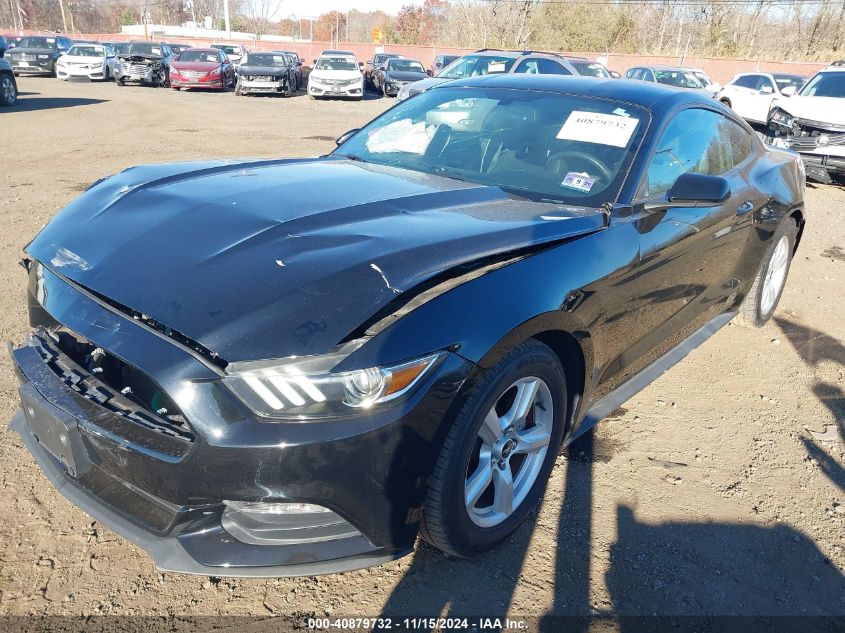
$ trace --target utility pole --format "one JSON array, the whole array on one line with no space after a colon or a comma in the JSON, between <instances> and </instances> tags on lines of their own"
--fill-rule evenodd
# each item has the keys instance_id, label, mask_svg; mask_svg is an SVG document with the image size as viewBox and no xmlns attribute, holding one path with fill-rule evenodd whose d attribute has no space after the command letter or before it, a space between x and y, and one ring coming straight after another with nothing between
<instances>
[{"instance_id":1,"label":"utility pole","mask_svg":"<svg viewBox=\"0 0 845 633\"><path fill-rule=\"evenodd\" d=\"M227 39L231 39L231 29L229 7L229 0L223 0L224 10L224 18L225 28L227 36Z\"/></svg>"},{"instance_id":2,"label":"utility pole","mask_svg":"<svg viewBox=\"0 0 845 633\"><path fill-rule=\"evenodd\" d=\"M345 41L349 43L349 13L348 9L346 13L345 30Z\"/></svg>"},{"instance_id":3,"label":"utility pole","mask_svg":"<svg viewBox=\"0 0 845 633\"><path fill-rule=\"evenodd\" d=\"M63 23L63 32L66 33L68 32L63 0L59 0L60 7Z\"/></svg>"}]
</instances>

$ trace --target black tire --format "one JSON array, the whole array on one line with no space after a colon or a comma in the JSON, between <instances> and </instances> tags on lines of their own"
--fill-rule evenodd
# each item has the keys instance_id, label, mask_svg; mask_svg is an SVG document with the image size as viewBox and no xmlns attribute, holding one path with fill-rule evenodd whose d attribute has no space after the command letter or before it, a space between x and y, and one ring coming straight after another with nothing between
<instances>
[{"instance_id":1,"label":"black tire","mask_svg":"<svg viewBox=\"0 0 845 633\"><path fill-rule=\"evenodd\" d=\"M17 100L17 87L15 82L13 76L5 72L0 75L0 106L5 107L13 106Z\"/></svg>"},{"instance_id":2,"label":"black tire","mask_svg":"<svg viewBox=\"0 0 845 633\"><path fill-rule=\"evenodd\" d=\"M750 328L760 328L769 320L776 309L786 283L791 263L798 231L798 226L793 218L787 217L781 223L775 232L769 245L762 265L752 284L751 288L733 321L737 325ZM787 240L787 254L786 267L784 279L770 306L764 308L764 289L778 246L783 238Z\"/></svg>"},{"instance_id":3,"label":"black tire","mask_svg":"<svg viewBox=\"0 0 845 633\"><path fill-rule=\"evenodd\" d=\"M117 86L124 86L126 85L124 80L121 78L115 78L115 82Z\"/></svg>"},{"instance_id":4,"label":"black tire","mask_svg":"<svg viewBox=\"0 0 845 633\"><path fill-rule=\"evenodd\" d=\"M447 436L430 480L421 526L421 536L429 543L451 555L465 557L489 550L504 540L527 519L542 497L549 475L559 451L564 432L567 397L564 371L557 356L549 347L534 339L529 339L517 346L494 367L484 372L469 388L466 399ZM539 377L548 387L553 408L549 443L537 476L524 498L506 519L490 527L481 527L471 518L465 502L465 488L469 466L478 445L479 432L487 414L512 391L515 381L525 377ZM528 417L533 418L536 410L532 407Z\"/></svg>"}]
</instances>

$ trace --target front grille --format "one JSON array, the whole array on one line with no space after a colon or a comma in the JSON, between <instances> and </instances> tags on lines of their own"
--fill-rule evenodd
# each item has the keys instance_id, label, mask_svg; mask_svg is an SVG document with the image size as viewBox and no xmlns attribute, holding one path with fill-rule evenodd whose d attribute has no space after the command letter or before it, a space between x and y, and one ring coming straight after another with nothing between
<instances>
[{"instance_id":1,"label":"front grille","mask_svg":"<svg viewBox=\"0 0 845 633\"><path fill-rule=\"evenodd\" d=\"M149 431L153 431L189 443L194 441L194 434L181 412L169 396L144 374L135 368L91 343L79 335L63 327L48 331L40 327L30 343L49 367L68 387L90 400Z\"/></svg>"},{"instance_id":2,"label":"front grille","mask_svg":"<svg viewBox=\"0 0 845 633\"><path fill-rule=\"evenodd\" d=\"M138 63L126 62L121 64L125 73L133 75L147 75L151 71L152 67L149 65L142 63Z\"/></svg>"}]
</instances>

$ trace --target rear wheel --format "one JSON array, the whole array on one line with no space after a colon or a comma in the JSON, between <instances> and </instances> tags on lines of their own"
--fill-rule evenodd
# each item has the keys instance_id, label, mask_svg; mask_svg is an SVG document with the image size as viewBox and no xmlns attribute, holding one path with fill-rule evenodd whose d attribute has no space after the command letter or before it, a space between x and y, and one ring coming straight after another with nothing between
<instances>
[{"instance_id":1,"label":"rear wheel","mask_svg":"<svg viewBox=\"0 0 845 633\"><path fill-rule=\"evenodd\" d=\"M475 382L445 441L432 476L423 512L421 534L424 539L447 553L458 556L468 556L493 548L524 522L541 498L563 437L566 403L566 383L563 369L554 351L538 341L529 339L518 346L494 367L488 370Z\"/></svg>"},{"instance_id":2,"label":"rear wheel","mask_svg":"<svg viewBox=\"0 0 845 633\"><path fill-rule=\"evenodd\" d=\"M785 218L777 229L773 237L763 264L753 282L751 288L734 320L736 324L746 327L760 328L770 319L776 308L782 294L791 263L798 231L798 227L792 218Z\"/></svg>"}]
</instances>

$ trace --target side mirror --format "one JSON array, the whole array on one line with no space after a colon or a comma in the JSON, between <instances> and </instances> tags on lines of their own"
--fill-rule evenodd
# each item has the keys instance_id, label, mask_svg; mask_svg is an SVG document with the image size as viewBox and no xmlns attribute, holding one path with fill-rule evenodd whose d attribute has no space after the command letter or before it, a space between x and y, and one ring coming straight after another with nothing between
<instances>
[{"instance_id":1,"label":"side mirror","mask_svg":"<svg viewBox=\"0 0 845 633\"><path fill-rule=\"evenodd\" d=\"M431 69L429 69L425 71L428 76L433 76L434 73L433 73Z\"/></svg>"},{"instance_id":2,"label":"side mirror","mask_svg":"<svg viewBox=\"0 0 845 633\"><path fill-rule=\"evenodd\" d=\"M315 64L317 63L317 59L314 59L313 62Z\"/></svg>"},{"instance_id":3,"label":"side mirror","mask_svg":"<svg viewBox=\"0 0 845 633\"><path fill-rule=\"evenodd\" d=\"M717 203L722 202L729 198L731 194L730 186L727 180L721 177L688 172L679 176L667 194L668 202L694 202Z\"/></svg>"},{"instance_id":4,"label":"side mirror","mask_svg":"<svg viewBox=\"0 0 845 633\"><path fill-rule=\"evenodd\" d=\"M788 97L793 95L797 92L796 86L792 85L785 87L781 92L781 94Z\"/></svg>"},{"instance_id":5,"label":"side mirror","mask_svg":"<svg viewBox=\"0 0 845 633\"><path fill-rule=\"evenodd\" d=\"M362 62L360 62L358 63L359 69L363 70L364 68L364 63Z\"/></svg>"},{"instance_id":6,"label":"side mirror","mask_svg":"<svg viewBox=\"0 0 845 633\"><path fill-rule=\"evenodd\" d=\"M339 146L343 144L358 132L360 128L355 128L346 132L340 136L335 140L336 145Z\"/></svg>"},{"instance_id":7,"label":"side mirror","mask_svg":"<svg viewBox=\"0 0 845 633\"><path fill-rule=\"evenodd\" d=\"M764 85L759 91L760 94L772 94L773 92L773 88L769 85Z\"/></svg>"}]
</instances>

